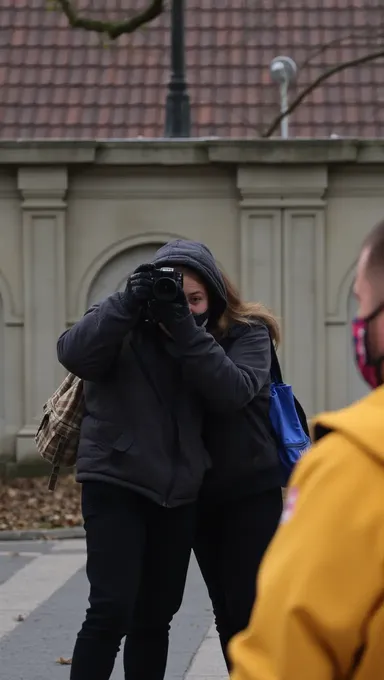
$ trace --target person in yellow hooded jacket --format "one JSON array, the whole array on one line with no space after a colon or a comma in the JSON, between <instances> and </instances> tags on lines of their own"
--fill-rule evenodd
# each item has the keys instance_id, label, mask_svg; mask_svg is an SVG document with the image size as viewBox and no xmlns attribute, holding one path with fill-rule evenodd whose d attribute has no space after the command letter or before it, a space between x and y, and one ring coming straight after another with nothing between
<instances>
[{"instance_id":1,"label":"person in yellow hooded jacket","mask_svg":"<svg viewBox=\"0 0 384 680\"><path fill-rule=\"evenodd\" d=\"M384 676L384 220L367 237L359 259L354 290L359 306L358 317L352 322L357 365L362 376L374 391L360 401L338 412L320 415L313 423L314 446L295 469L288 492L281 524L263 561L258 579L257 598L248 628L231 642L230 649L233 665L232 680L379 680Z\"/></svg>"}]
</instances>

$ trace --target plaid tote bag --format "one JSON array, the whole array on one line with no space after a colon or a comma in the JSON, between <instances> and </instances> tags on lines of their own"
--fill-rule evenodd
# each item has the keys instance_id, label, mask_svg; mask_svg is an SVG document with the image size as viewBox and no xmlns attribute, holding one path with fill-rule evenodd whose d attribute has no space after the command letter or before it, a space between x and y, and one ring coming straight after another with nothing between
<instances>
[{"instance_id":1,"label":"plaid tote bag","mask_svg":"<svg viewBox=\"0 0 384 680\"><path fill-rule=\"evenodd\" d=\"M80 431L84 410L83 383L79 378L70 373L43 406L43 416L35 437L37 449L41 456L52 465L52 471L49 482L48 489L54 491L61 466L70 467L74 466L76 462Z\"/></svg>"}]
</instances>

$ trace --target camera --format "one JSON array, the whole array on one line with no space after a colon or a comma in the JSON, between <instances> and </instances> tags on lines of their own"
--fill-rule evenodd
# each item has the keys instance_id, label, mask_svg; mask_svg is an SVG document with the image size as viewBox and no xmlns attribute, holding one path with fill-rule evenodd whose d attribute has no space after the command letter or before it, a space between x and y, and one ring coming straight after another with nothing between
<instances>
[{"instance_id":1,"label":"camera","mask_svg":"<svg viewBox=\"0 0 384 680\"><path fill-rule=\"evenodd\" d=\"M155 300L162 302L166 302L173 303L177 297L179 290L183 288L183 274L170 267L164 267L153 270L151 273L153 284L153 296Z\"/></svg>"}]
</instances>

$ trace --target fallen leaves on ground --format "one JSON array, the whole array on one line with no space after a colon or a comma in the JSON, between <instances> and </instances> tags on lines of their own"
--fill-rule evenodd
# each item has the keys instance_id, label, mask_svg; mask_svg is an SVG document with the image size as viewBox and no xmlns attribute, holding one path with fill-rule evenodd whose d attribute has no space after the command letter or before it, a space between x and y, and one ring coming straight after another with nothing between
<instances>
[{"instance_id":1,"label":"fallen leaves on ground","mask_svg":"<svg viewBox=\"0 0 384 680\"><path fill-rule=\"evenodd\" d=\"M72 661L72 659L70 658L67 659L62 657L59 657L56 661L57 664L64 665L71 665Z\"/></svg>"},{"instance_id":2,"label":"fallen leaves on ground","mask_svg":"<svg viewBox=\"0 0 384 680\"><path fill-rule=\"evenodd\" d=\"M82 520L80 500L81 486L75 482L74 475L70 474L59 478L56 489L53 493L47 491L48 481L46 477L28 478L19 478L4 482L0 480L0 530L54 529L59 528L68 528L82 525Z\"/></svg>"},{"instance_id":3,"label":"fallen leaves on ground","mask_svg":"<svg viewBox=\"0 0 384 680\"><path fill-rule=\"evenodd\" d=\"M82 519L80 507L80 485L76 483L73 474L59 478L56 490L52 493L47 490L48 482L46 477L15 479L6 482L0 481L0 530L52 529L82 525Z\"/></svg>"}]
</instances>

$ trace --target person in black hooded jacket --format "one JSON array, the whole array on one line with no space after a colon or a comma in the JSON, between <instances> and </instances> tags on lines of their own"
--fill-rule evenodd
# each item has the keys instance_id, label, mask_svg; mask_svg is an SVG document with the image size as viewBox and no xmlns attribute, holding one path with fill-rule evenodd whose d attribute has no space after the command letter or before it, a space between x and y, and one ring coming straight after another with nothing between
<instances>
[{"instance_id":1,"label":"person in black hooded jacket","mask_svg":"<svg viewBox=\"0 0 384 680\"><path fill-rule=\"evenodd\" d=\"M261 561L278 527L283 509L282 491L283 479L278 458L276 442L269 416L271 356L272 342L277 346L280 336L278 323L272 314L259 303L245 303L227 276L223 274L227 297L227 309L212 331L229 358L243 368L253 366L255 387L252 399L240 409L228 413L208 411L204 426L204 441L212 460L212 467L206 474L199 500L197 531L194 550L212 602L221 645L228 672L231 668L227 647L232 637L247 627L256 595L256 578ZM244 343L248 337L249 351L237 356L238 347Z\"/></svg>"},{"instance_id":2,"label":"person in black hooded jacket","mask_svg":"<svg viewBox=\"0 0 384 680\"><path fill-rule=\"evenodd\" d=\"M160 249L151 264L140 267L128 279L125 292L114 294L93 307L58 340L58 358L65 368L83 380L85 403L77 460L77 480L82 483L82 506L87 545L87 574L90 584L89 608L75 645L71 669L71 680L107 680L111 675L121 639L128 634L124 652L125 678L131 680L163 680L167 658L169 625L181 603L192 544L195 536L196 500L209 464L207 449L202 440L203 414L207 408L227 418L247 407L261 388L259 373L259 352L255 344L256 326L244 325L229 354L205 327L206 319L215 326L227 308L226 287L211 253L204 245L189 241L173 241ZM160 303L153 299L153 267L180 265L184 268L184 291L180 286L174 302ZM271 477L271 468L278 468L273 453L260 467Z\"/></svg>"},{"instance_id":3,"label":"person in black hooded jacket","mask_svg":"<svg viewBox=\"0 0 384 680\"><path fill-rule=\"evenodd\" d=\"M218 363L207 380L202 381L198 375L199 359L183 366L183 376L194 385L204 408L203 438L213 465L206 473L198 504L198 519L194 550L212 602L225 661L231 669L226 648L231 637L247 626L255 598L256 575L262 558L277 528L282 512L282 480L276 445L269 416L271 356L272 340L278 345L279 329L276 318L260 304L244 303L226 275L221 272L207 248L199 243L176 241L159 250L155 260L158 265L175 267L188 274L186 286L189 296L209 339L220 353L222 364ZM137 659L143 625L149 614L143 601L139 606L141 621L137 618L126 642L126 647ZM192 324L186 320L187 308L180 310L178 323L170 331L177 342L167 344L167 350L183 361L183 351L178 343L182 327ZM221 371L236 372L242 388L241 400L230 393L230 382L221 381L223 391L218 394L216 381ZM187 339L183 329L184 343Z\"/></svg>"}]
</instances>

